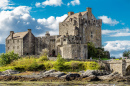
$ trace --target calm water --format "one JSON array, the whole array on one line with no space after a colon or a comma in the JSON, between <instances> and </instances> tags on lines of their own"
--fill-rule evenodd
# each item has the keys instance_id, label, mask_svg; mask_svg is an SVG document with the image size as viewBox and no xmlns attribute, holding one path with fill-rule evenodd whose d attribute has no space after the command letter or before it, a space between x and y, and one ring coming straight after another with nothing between
<instances>
[{"instance_id":1,"label":"calm water","mask_svg":"<svg viewBox=\"0 0 130 86\"><path fill-rule=\"evenodd\" d=\"M12 82L14 83L8 82L2 82L1 81L0 86L130 86L130 83L113 83L115 84L111 83L102 83L94 82L96 83L92 82L94 83L88 83L84 84L80 83L81 84L73 83L56 83L58 82L50 83L36 82L23 82L25 83L19 82Z\"/></svg>"}]
</instances>

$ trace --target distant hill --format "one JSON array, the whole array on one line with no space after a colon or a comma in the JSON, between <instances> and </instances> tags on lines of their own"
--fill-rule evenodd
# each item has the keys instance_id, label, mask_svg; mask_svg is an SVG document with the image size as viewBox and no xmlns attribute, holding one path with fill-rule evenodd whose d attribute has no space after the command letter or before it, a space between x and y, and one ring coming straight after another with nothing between
<instances>
[{"instance_id":1,"label":"distant hill","mask_svg":"<svg viewBox=\"0 0 130 86\"><path fill-rule=\"evenodd\" d=\"M5 53L5 44L0 44L0 53Z\"/></svg>"}]
</instances>

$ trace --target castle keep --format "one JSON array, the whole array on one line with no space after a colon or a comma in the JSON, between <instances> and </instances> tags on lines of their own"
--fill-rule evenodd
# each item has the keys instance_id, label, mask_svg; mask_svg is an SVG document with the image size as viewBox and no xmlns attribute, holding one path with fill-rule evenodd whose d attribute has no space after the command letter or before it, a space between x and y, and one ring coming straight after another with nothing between
<instances>
[{"instance_id":1,"label":"castle keep","mask_svg":"<svg viewBox=\"0 0 130 86\"><path fill-rule=\"evenodd\" d=\"M76 13L72 12L68 12L68 16L63 22L59 23L59 35L52 36L48 33L50 32L46 32L45 36L41 37L35 37L31 31L31 29L27 29L29 30L25 32L14 33L13 31L10 31L10 35L6 38L6 52L8 52L14 50L14 52L19 54L20 55L39 55L42 51L42 49L46 49L45 48L49 50L49 56L52 57L57 56L58 52L59 53L61 54L63 58L72 59L78 58L79 59L87 59L88 55L87 43L90 42L94 43L95 45L95 47L101 47L101 32L102 20L100 19L97 20L92 13L92 12L91 8L87 8L87 11Z\"/></svg>"}]
</instances>

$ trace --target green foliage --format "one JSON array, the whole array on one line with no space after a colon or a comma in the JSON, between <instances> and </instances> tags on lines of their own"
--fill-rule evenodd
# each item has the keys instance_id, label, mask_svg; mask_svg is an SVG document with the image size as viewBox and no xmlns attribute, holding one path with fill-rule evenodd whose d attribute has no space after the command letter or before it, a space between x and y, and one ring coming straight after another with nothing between
<instances>
[{"instance_id":1,"label":"green foliage","mask_svg":"<svg viewBox=\"0 0 130 86\"><path fill-rule=\"evenodd\" d=\"M54 66L55 69L60 71L64 69L64 65L65 61L59 53L57 56L57 59Z\"/></svg>"},{"instance_id":2,"label":"green foliage","mask_svg":"<svg viewBox=\"0 0 130 86\"><path fill-rule=\"evenodd\" d=\"M100 67L98 63L96 62L85 62L85 66L86 70L98 70Z\"/></svg>"},{"instance_id":3,"label":"green foliage","mask_svg":"<svg viewBox=\"0 0 130 86\"><path fill-rule=\"evenodd\" d=\"M126 51L124 51L123 54L124 57L129 57L130 59L130 50Z\"/></svg>"},{"instance_id":4,"label":"green foliage","mask_svg":"<svg viewBox=\"0 0 130 86\"><path fill-rule=\"evenodd\" d=\"M95 47L93 43L91 42L87 44L88 46L88 58L92 57L96 57L96 52L97 52Z\"/></svg>"},{"instance_id":5,"label":"green foliage","mask_svg":"<svg viewBox=\"0 0 130 86\"><path fill-rule=\"evenodd\" d=\"M39 58L37 58L29 57L31 58L27 57L21 58L17 60L15 60L9 64L5 66L0 67L0 71L4 71L8 69L11 69L21 71L33 71L42 70L46 70L55 69L59 71L72 72L77 72L83 70L89 70L87 69L92 70L94 70L99 68L99 64L96 62L94 62L90 61L92 62L86 61L88 62L80 61L67 61L62 58L60 54L58 54L57 59L56 61L51 61L47 60L49 61L44 60L39 62Z\"/></svg>"},{"instance_id":6,"label":"green foliage","mask_svg":"<svg viewBox=\"0 0 130 86\"><path fill-rule=\"evenodd\" d=\"M45 52L44 55L40 56L39 61L48 61L50 59L47 58L47 54Z\"/></svg>"},{"instance_id":7,"label":"green foliage","mask_svg":"<svg viewBox=\"0 0 130 86\"><path fill-rule=\"evenodd\" d=\"M32 64L30 64L26 70L30 71L34 71L46 69L45 68L43 64L41 64L40 65L34 60Z\"/></svg>"},{"instance_id":8,"label":"green foliage","mask_svg":"<svg viewBox=\"0 0 130 86\"><path fill-rule=\"evenodd\" d=\"M12 52L4 53L0 55L0 65L3 66L11 63L11 62L20 58L17 53L16 55L13 50Z\"/></svg>"},{"instance_id":9,"label":"green foliage","mask_svg":"<svg viewBox=\"0 0 130 86\"><path fill-rule=\"evenodd\" d=\"M68 62L65 62L64 66L64 68L65 66L64 71L69 72L74 71L72 72L77 72L83 70L85 70L84 62L80 61L72 61Z\"/></svg>"},{"instance_id":10,"label":"green foliage","mask_svg":"<svg viewBox=\"0 0 130 86\"><path fill-rule=\"evenodd\" d=\"M55 62L56 61L44 61L44 63L46 70L48 70L53 69Z\"/></svg>"},{"instance_id":11,"label":"green foliage","mask_svg":"<svg viewBox=\"0 0 130 86\"><path fill-rule=\"evenodd\" d=\"M99 57L102 58L107 58L109 57L105 54L108 52L103 50L105 49L100 47L96 48L95 48L94 44L91 42L90 42L86 45L88 45L88 58L92 57L99 58Z\"/></svg>"}]
</instances>

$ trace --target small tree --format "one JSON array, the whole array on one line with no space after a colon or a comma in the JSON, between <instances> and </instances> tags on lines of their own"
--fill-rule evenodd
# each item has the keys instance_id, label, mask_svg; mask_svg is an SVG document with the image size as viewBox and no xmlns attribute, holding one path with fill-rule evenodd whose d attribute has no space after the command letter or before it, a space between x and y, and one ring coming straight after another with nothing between
<instances>
[{"instance_id":1,"label":"small tree","mask_svg":"<svg viewBox=\"0 0 130 86\"><path fill-rule=\"evenodd\" d=\"M40 55L39 61L45 61L50 59L47 58L49 51L49 50L45 48L46 49L43 49Z\"/></svg>"},{"instance_id":2,"label":"small tree","mask_svg":"<svg viewBox=\"0 0 130 86\"><path fill-rule=\"evenodd\" d=\"M0 65L3 66L7 64L9 64L14 60L16 60L20 58L19 55L14 53L14 51L11 52L5 53L4 53L0 55Z\"/></svg>"},{"instance_id":3,"label":"small tree","mask_svg":"<svg viewBox=\"0 0 130 86\"><path fill-rule=\"evenodd\" d=\"M59 53L57 56L56 64L55 62L54 68L57 70L62 71L64 69L64 65L65 61Z\"/></svg>"},{"instance_id":4,"label":"small tree","mask_svg":"<svg viewBox=\"0 0 130 86\"><path fill-rule=\"evenodd\" d=\"M48 55L49 51L46 47L45 49L42 49L42 51L40 55L40 56L47 55Z\"/></svg>"},{"instance_id":5,"label":"small tree","mask_svg":"<svg viewBox=\"0 0 130 86\"><path fill-rule=\"evenodd\" d=\"M126 51L124 51L123 54L124 57L129 57L130 59L130 50Z\"/></svg>"},{"instance_id":6,"label":"small tree","mask_svg":"<svg viewBox=\"0 0 130 86\"><path fill-rule=\"evenodd\" d=\"M93 43L91 42L87 44L88 46L88 58L92 57L96 57L96 52L97 52L95 47Z\"/></svg>"}]
</instances>

